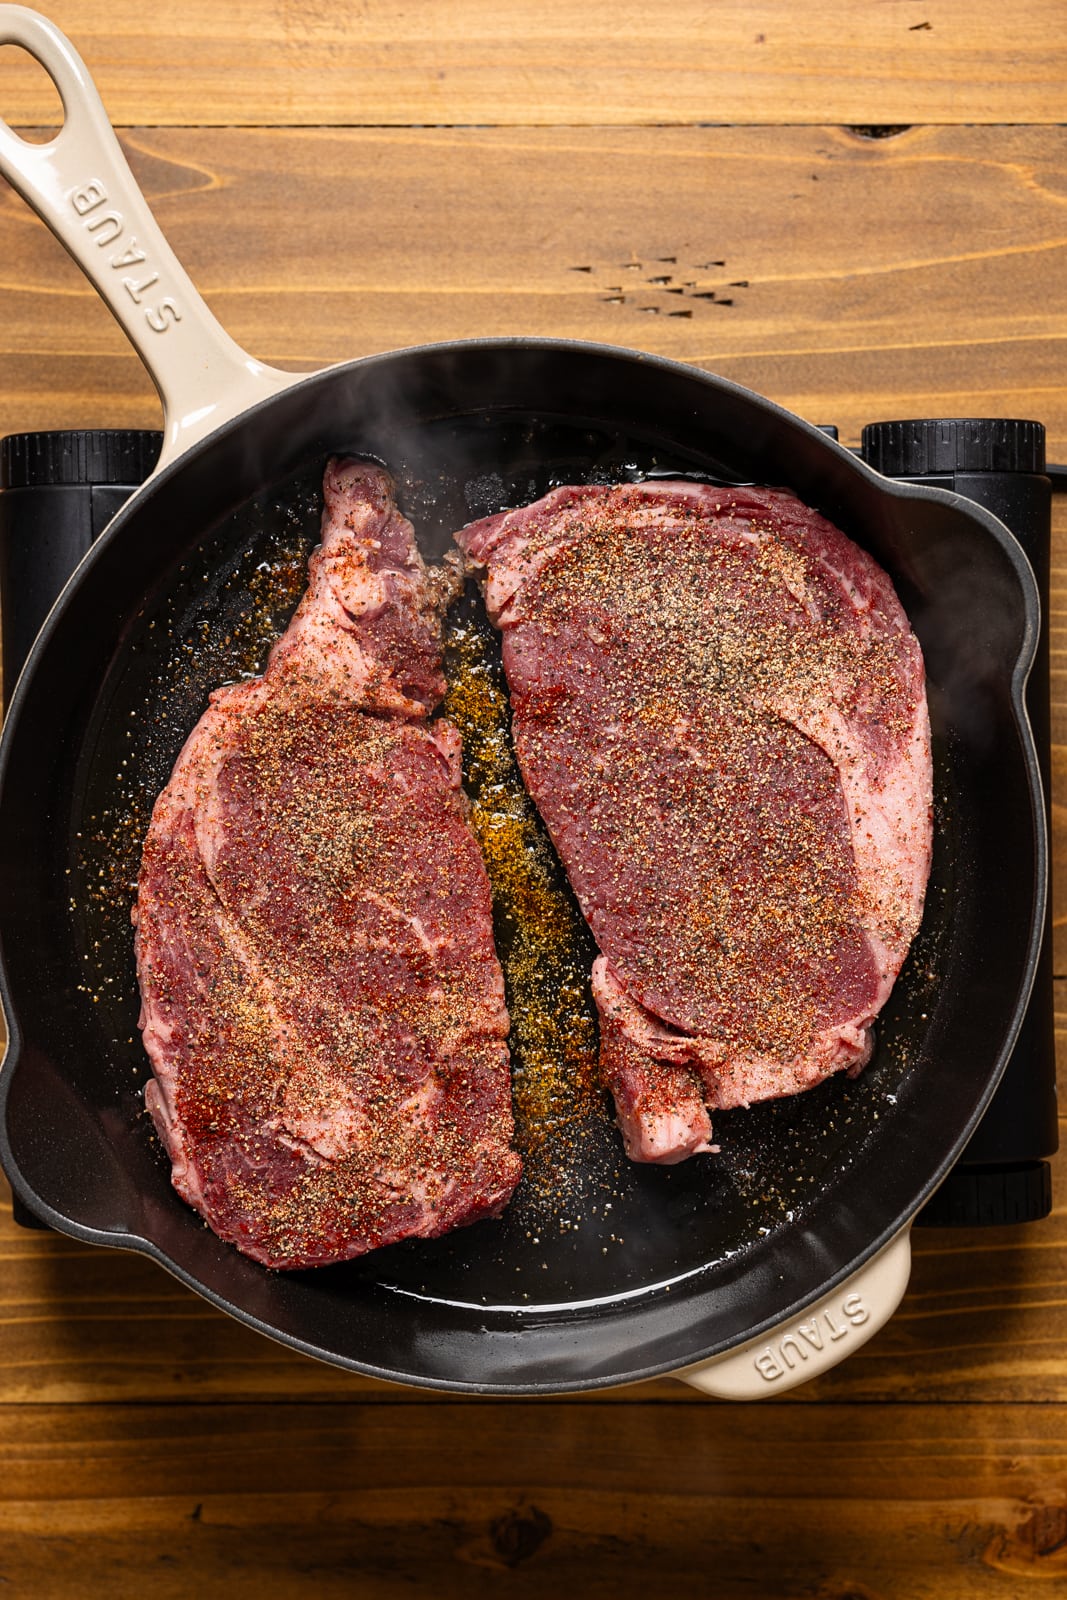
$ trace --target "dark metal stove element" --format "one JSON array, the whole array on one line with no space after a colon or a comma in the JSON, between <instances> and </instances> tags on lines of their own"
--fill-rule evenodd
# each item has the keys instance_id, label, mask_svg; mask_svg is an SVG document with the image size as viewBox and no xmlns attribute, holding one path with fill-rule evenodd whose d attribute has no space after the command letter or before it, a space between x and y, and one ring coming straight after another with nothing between
<instances>
[{"instance_id":1,"label":"dark metal stove element","mask_svg":"<svg viewBox=\"0 0 1067 1600\"><path fill-rule=\"evenodd\" d=\"M70 573L106 524L155 464L162 435L139 430L93 430L13 435L0 441L0 591L3 597L5 703L34 635ZM1050 933L1048 929L1033 996L1020 1038L994 1100L957 1166L918 1216L930 1225L979 1225L1037 1220L1049 1214L1052 1202L1049 1157L1057 1147ZM1043 475L1045 430L1041 424L1004 420L928 420L875 424L864 430L862 456L884 475L938 484L983 504L1013 530L1034 566L1047 612L1050 485ZM1042 639L1026 696L1040 754L1047 801L1049 724L1047 628ZM26 1226L44 1226L15 1196L15 1217ZM821 430L836 438L836 427Z\"/></svg>"},{"instance_id":2,"label":"dark metal stove element","mask_svg":"<svg viewBox=\"0 0 1067 1600\"><path fill-rule=\"evenodd\" d=\"M864 427L860 454L868 464L889 477L950 490L990 510L1016 535L1039 582L1042 616L1040 643L1026 689L1026 703L1035 737L1045 794L1046 814L1050 816L1050 741L1048 616L1052 482L1046 472L1044 425L1027 420L965 418L886 421ZM1058 1147L1050 900L1047 909L1043 950L1028 1011L1014 1051L991 1104L957 1165L916 1219L927 1225L975 1225L1033 1221L1047 1216L1052 1207L1050 1157Z\"/></svg>"},{"instance_id":3,"label":"dark metal stove element","mask_svg":"<svg viewBox=\"0 0 1067 1600\"><path fill-rule=\"evenodd\" d=\"M5 709L25 658L49 610L87 550L156 464L163 437L159 431L102 429L41 431L10 435L0 440L0 616L2 620L2 704ZM13 1219L24 1227L47 1228L16 1194L12 1196Z\"/></svg>"},{"instance_id":4,"label":"dark metal stove element","mask_svg":"<svg viewBox=\"0 0 1067 1600\"><path fill-rule=\"evenodd\" d=\"M3 702L6 707L22 664L47 614L69 577L98 535L154 467L162 441L162 433L143 430L66 430L10 435L0 441L0 608L3 618Z\"/></svg>"}]
</instances>

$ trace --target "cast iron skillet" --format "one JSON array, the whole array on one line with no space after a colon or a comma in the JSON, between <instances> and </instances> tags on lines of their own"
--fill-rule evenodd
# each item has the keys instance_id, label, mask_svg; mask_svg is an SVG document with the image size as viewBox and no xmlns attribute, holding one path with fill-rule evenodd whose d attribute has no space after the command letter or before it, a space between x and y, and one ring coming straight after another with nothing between
<instances>
[{"instance_id":1,"label":"cast iron skillet","mask_svg":"<svg viewBox=\"0 0 1067 1600\"><path fill-rule=\"evenodd\" d=\"M1016 541L993 517L951 494L888 484L817 431L762 398L699 370L613 348L554 341L482 340L401 350L297 379L251 360L214 323L144 208L85 70L64 37L36 14L0 6L0 41L23 44L60 87L67 120L51 145L28 145L0 127L0 166L92 276L149 366L164 400L167 434L161 466L89 553L44 625L14 694L0 754L0 978L12 1042L0 1082L0 1157L18 1195L49 1224L82 1240L140 1250L243 1322L336 1365L426 1386L495 1392L554 1392L626 1382L742 1350L752 1392L805 1375L872 1330L904 1289L908 1223L961 1151L996 1086L1025 1008L1041 937L1047 850L1037 764L1022 697L1039 627L1035 582ZM557 1152L549 1180L526 1184L504 1219L318 1272L270 1274L219 1242L175 1195L139 1095L148 1068L136 1033L127 876L144 813L214 682L245 669L250 615L275 603L256 582L309 532L323 459L334 449L370 453L389 464L429 555L441 553L455 525L558 484L674 472L786 485L839 524L891 572L927 656L936 764L936 853L925 924L881 1024L875 1061L858 1080L717 1119L722 1156L664 1171L627 1165L608 1119L590 1116ZM890 1302L880 1307L860 1268L892 1258L897 1272Z\"/></svg>"}]
</instances>

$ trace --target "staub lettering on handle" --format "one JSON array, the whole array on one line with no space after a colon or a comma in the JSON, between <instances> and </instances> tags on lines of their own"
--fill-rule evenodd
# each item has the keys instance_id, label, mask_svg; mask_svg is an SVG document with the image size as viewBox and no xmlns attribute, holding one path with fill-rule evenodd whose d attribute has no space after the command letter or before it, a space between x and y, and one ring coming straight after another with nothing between
<instances>
[{"instance_id":1,"label":"staub lettering on handle","mask_svg":"<svg viewBox=\"0 0 1067 1600\"><path fill-rule=\"evenodd\" d=\"M852 1330L868 1322L871 1314L858 1293L852 1293L843 1298L838 1311L826 1309L808 1321L799 1323L779 1338L774 1346L769 1345L753 1357L755 1368L768 1384L772 1384L829 1346L846 1338Z\"/></svg>"},{"instance_id":2,"label":"staub lettering on handle","mask_svg":"<svg viewBox=\"0 0 1067 1600\"><path fill-rule=\"evenodd\" d=\"M159 273L153 267L133 234L126 232L123 214L110 206L107 190L99 179L92 178L72 189L68 196L71 206L99 248L108 249L115 245L120 246L110 258L110 267L123 275L121 283L135 305L142 306L145 294L159 282ZM173 298L168 296L144 306L144 319L153 331L162 333L181 320L181 310ZM132 275L133 268L139 269L136 276Z\"/></svg>"}]
</instances>

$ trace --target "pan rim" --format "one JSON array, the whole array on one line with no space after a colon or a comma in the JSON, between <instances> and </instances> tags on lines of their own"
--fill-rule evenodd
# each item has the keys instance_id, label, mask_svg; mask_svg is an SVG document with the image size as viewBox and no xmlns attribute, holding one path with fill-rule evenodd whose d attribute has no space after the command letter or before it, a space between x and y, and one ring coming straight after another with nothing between
<instances>
[{"instance_id":1,"label":"pan rim","mask_svg":"<svg viewBox=\"0 0 1067 1600\"><path fill-rule=\"evenodd\" d=\"M1034 980L1041 946L1048 881L1048 844L1039 762L1025 702L1025 688L1037 646L1039 605L1036 580L1017 540L998 518L947 490L886 479L802 418L740 384L685 363L621 347L584 341L506 337L418 345L362 357L308 374L293 387L298 390L329 381L341 372L435 354L475 351L553 351L592 355L664 369L727 395L734 394L818 438L822 448L839 452L850 471L877 484L880 490L900 499L930 501L962 509L995 540L1011 564L1022 591L1026 626L1010 680L1010 699L1031 806L1034 841L1034 890L1023 982L1008 1029L978 1105L952 1147L905 1212L869 1239L861 1252L795 1304L747 1330L742 1339L731 1339L686 1356L687 1365L763 1335L842 1283L906 1225L951 1168L987 1107L1013 1048ZM325 1350L304 1339L282 1331L214 1292L144 1236L92 1227L64 1216L34 1194L17 1167L9 1139L7 1117L8 1093L21 1056L22 1035L4 956L0 949L0 995L9 1024L9 1047L0 1071L0 1159L23 1203L61 1232L84 1242L145 1254L208 1301L266 1336L325 1363L398 1383L451 1392L517 1395L575 1393L633 1382L677 1370L678 1362L666 1361L558 1385L549 1380L514 1383L415 1376ZM35 641L14 694L0 750L0 794L8 780L9 758L28 685L40 656L61 623L70 596L90 566L117 536L147 495L168 486L187 464L276 402L272 396L230 420L152 478L116 516L64 588Z\"/></svg>"}]
</instances>

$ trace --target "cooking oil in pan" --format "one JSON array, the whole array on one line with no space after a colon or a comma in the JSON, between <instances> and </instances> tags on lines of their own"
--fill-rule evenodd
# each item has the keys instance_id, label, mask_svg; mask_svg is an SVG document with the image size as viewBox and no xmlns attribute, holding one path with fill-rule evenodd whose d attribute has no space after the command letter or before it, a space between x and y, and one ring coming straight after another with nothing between
<instances>
[{"instance_id":1,"label":"cooking oil in pan","mask_svg":"<svg viewBox=\"0 0 1067 1600\"><path fill-rule=\"evenodd\" d=\"M554 1191L574 1165L567 1148L581 1139L588 1120L605 1114L597 1079L597 1031L589 975L596 949L519 773L510 736L507 692L496 637L479 599L468 590L450 616L444 665L449 686L443 708L462 735L464 782L471 801L471 823L486 863L494 896L494 926L512 1024L513 1090L519 1148L524 1155L527 1184Z\"/></svg>"}]
</instances>

